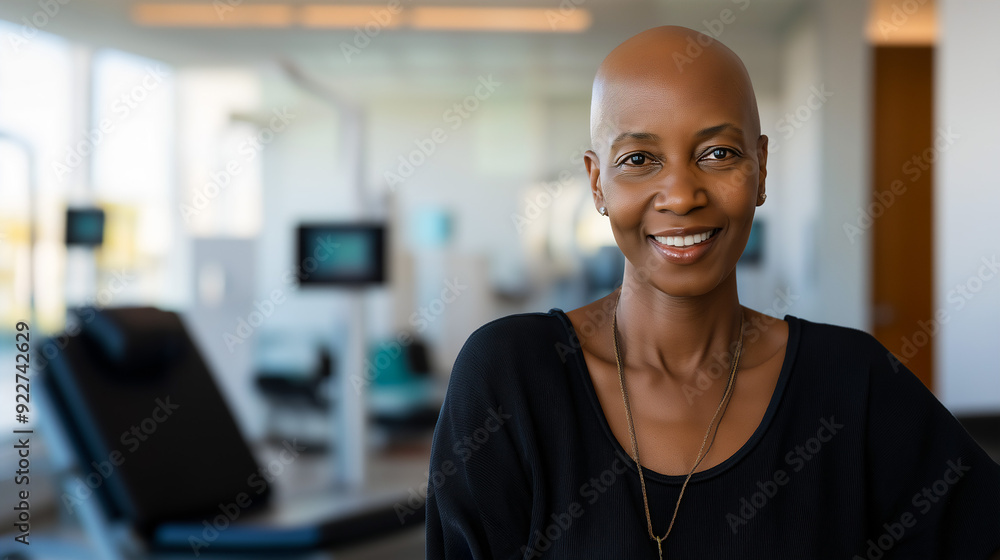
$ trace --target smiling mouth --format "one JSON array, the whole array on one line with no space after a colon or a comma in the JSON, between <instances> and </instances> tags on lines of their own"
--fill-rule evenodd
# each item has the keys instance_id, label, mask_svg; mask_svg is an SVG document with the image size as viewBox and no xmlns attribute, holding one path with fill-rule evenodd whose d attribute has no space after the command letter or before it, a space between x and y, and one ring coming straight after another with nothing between
<instances>
[{"instance_id":1,"label":"smiling mouth","mask_svg":"<svg viewBox=\"0 0 1000 560\"><path fill-rule=\"evenodd\" d=\"M698 234L683 236L649 236L662 245L678 247L682 248L703 243L712 238L719 231L719 227L708 232Z\"/></svg>"}]
</instances>

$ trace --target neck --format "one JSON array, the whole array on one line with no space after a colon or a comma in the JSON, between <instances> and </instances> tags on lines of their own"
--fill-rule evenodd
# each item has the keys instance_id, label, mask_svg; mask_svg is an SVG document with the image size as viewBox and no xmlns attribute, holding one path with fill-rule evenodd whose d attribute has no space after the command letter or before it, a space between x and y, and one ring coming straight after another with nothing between
<instances>
[{"instance_id":1,"label":"neck","mask_svg":"<svg viewBox=\"0 0 1000 560\"><path fill-rule=\"evenodd\" d=\"M740 333L742 309L738 299L735 271L712 291L703 295L679 297L665 294L646 280L641 280L630 274L630 267L626 266L617 313L619 345L624 356L627 351L628 367L657 372L680 383L692 383L700 375L708 374L715 378L719 376L728 377L733 352Z\"/></svg>"}]
</instances>

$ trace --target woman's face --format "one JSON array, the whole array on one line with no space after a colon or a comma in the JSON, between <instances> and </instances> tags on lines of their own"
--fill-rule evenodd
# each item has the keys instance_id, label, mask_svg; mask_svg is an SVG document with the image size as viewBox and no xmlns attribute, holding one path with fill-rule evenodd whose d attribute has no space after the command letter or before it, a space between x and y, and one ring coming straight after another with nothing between
<instances>
[{"instance_id":1,"label":"woman's face","mask_svg":"<svg viewBox=\"0 0 1000 560\"><path fill-rule=\"evenodd\" d=\"M605 103L594 138L596 152L588 152L585 159L597 207L605 206L615 239L638 277L673 296L696 296L710 292L732 274L749 238L754 212L764 191L767 138L758 134L759 126L748 112L745 89L731 73L691 73L682 80L645 75L608 84L601 93Z\"/></svg>"}]
</instances>

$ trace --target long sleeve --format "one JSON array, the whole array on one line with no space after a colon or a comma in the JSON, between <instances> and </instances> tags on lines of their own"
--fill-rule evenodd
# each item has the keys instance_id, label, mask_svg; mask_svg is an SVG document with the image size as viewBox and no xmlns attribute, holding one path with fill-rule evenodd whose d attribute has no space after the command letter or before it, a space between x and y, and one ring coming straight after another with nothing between
<instances>
[{"instance_id":1,"label":"long sleeve","mask_svg":"<svg viewBox=\"0 0 1000 560\"><path fill-rule=\"evenodd\" d=\"M984 560L1000 548L1000 468L975 441L952 414L915 375L876 341L874 347L869 382L866 443L869 505L867 549L859 554L868 558L950 558L968 560Z\"/></svg>"},{"instance_id":2,"label":"long sleeve","mask_svg":"<svg viewBox=\"0 0 1000 560\"><path fill-rule=\"evenodd\" d=\"M532 509L532 495L517 416L518 410L523 411L514 392L503 390L505 377L513 366L510 352L501 351L504 341L496 339L497 329L480 328L470 336L457 357L433 438L426 505L426 558L430 560L445 559L506 560L523 557L522 546L527 542Z\"/></svg>"}]
</instances>

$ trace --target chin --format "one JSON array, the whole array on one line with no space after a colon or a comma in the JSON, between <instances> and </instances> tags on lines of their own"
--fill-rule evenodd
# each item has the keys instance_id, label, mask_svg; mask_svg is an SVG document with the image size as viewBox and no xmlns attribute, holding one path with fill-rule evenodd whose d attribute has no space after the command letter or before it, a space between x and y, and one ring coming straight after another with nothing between
<instances>
[{"instance_id":1,"label":"chin","mask_svg":"<svg viewBox=\"0 0 1000 560\"><path fill-rule=\"evenodd\" d=\"M738 255L731 255L731 247L719 244L703 255L695 262L688 264L671 263L654 249L647 246L639 249L637 259L627 258L631 270L627 271L636 285L648 285L662 293L674 297L698 297L707 295L722 287L730 276L735 274L735 265ZM648 272L642 274L643 269Z\"/></svg>"},{"instance_id":2,"label":"chin","mask_svg":"<svg viewBox=\"0 0 1000 560\"><path fill-rule=\"evenodd\" d=\"M663 293L672 297L698 297L706 295L710 293L720 285L718 284L711 284L705 280L699 281L681 282L675 281L660 282L654 283L654 287Z\"/></svg>"},{"instance_id":3,"label":"chin","mask_svg":"<svg viewBox=\"0 0 1000 560\"><path fill-rule=\"evenodd\" d=\"M650 285L656 290L672 297L698 297L706 295L719 288L723 283L718 275L704 268L693 270L689 268L680 272L673 270L669 271L665 268L660 269L643 281Z\"/></svg>"}]
</instances>

